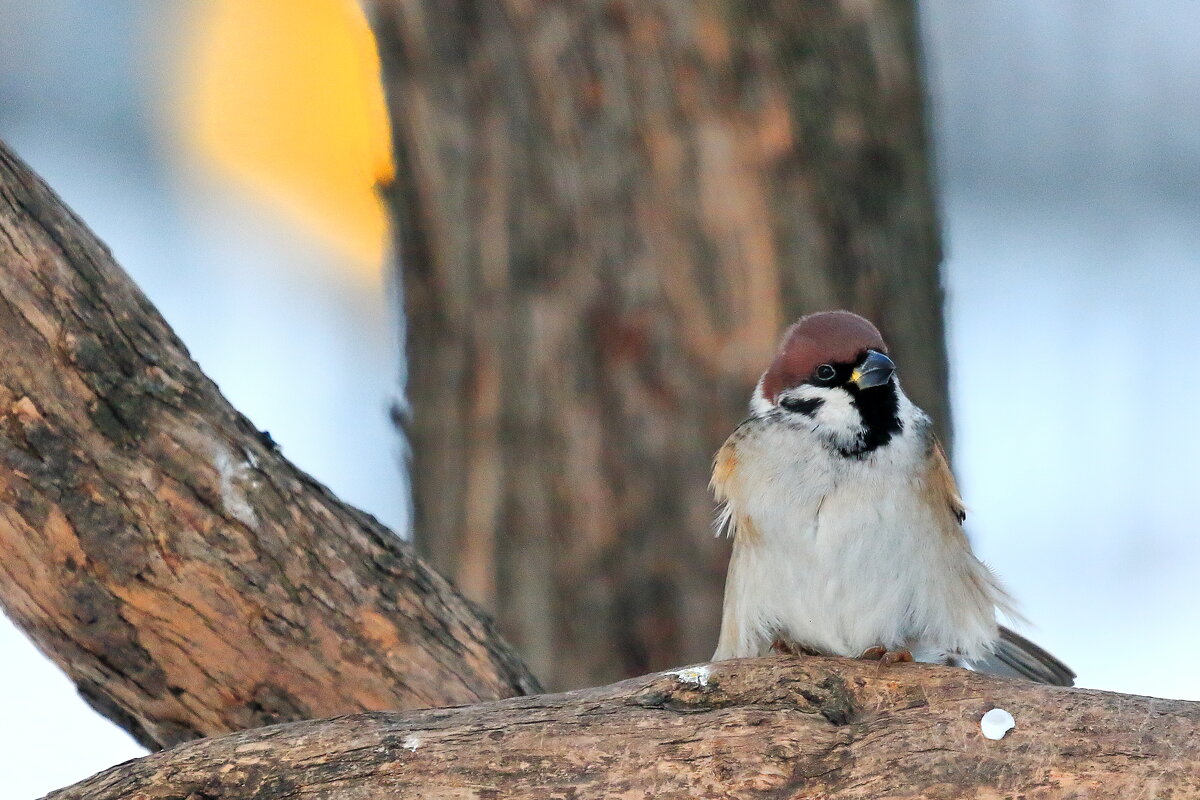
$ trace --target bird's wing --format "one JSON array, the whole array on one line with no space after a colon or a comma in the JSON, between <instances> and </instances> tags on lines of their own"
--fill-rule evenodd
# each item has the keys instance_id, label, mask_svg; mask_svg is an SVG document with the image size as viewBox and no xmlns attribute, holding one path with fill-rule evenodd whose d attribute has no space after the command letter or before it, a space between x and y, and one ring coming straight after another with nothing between
<instances>
[{"instance_id":1,"label":"bird's wing","mask_svg":"<svg viewBox=\"0 0 1200 800\"><path fill-rule=\"evenodd\" d=\"M737 467L737 457L734 439L732 435L723 445L714 458L710 487L716 500L720 505L714 523L715 536L733 538L737 532L737 519L729 501L730 483Z\"/></svg>"},{"instance_id":2,"label":"bird's wing","mask_svg":"<svg viewBox=\"0 0 1200 800\"><path fill-rule=\"evenodd\" d=\"M1061 661L1033 642L1003 626L999 626L999 637L992 654L971 664L975 670L999 675L1018 676L1040 683L1059 686L1074 686L1075 673Z\"/></svg>"},{"instance_id":3,"label":"bird's wing","mask_svg":"<svg viewBox=\"0 0 1200 800\"><path fill-rule=\"evenodd\" d=\"M739 513L733 498L738 494L734 485L738 482L739 463L737 446L739 442L746 434L753 420L745 420L727 439L714 458L710 487L720 507L714 522L715 534L719 537L724 536L730 538L739 537L743 540L757 538L757 532L748 516Z\"/></svg>"},{"instance_id":4,"label":"bird's wing","mask_svg":"<svg viewBox=\"0 0 1200 800\"><path fill-rule=\"evenodd\" d=\"M738 443L746 432L746 423L742 423L720 449L714 459L711 487L720 506L715 523L716 535L735 539L727 572L720 634L714 660L763 655L769 650L771 641L762 625L751 612L762 602L755 597L763 590L762 583L753 573L753 563L746 560L761 538L750 517L739 511L735 499L738 495Z\"/></svg>"},{"instance_id":5,"label":"bird's wing","mask_svg":"<svg viewBox=\"0 0 1200 800\"><path fill-rule=\"evenodd\" d=\"M926 491L935 507L947 509L957 521L959 529L966 518L966 508L950 468L943 448L935 438L931 438L926 464L926 479L924 483Z\"/></svg>"},{"instance_id":6,"label":"bird's wing","mask_svg":"<svg viewBox=\"0 0 1200 800\"><path fill-rule=\"evenodd\" d=\"M999 637L989 655L974 662L971 666L976 670L993 674L1019 676L1040 683L1062 686L1074 686L1075 673L1062 662L1039 646L1005 626L998 626ZM948 509L958 524L945 524L942 529L953 529L956 538L960 538L964 546L970 548L961 527L966 511L943 449L937 441L933 439L928 458L926 489L934 506ZM996 594L997 605L1011 617L1022 620L1011 599L993 577L990 582ZM986 567L980 566L992 578Z\"/></svg>"}]
</instances>

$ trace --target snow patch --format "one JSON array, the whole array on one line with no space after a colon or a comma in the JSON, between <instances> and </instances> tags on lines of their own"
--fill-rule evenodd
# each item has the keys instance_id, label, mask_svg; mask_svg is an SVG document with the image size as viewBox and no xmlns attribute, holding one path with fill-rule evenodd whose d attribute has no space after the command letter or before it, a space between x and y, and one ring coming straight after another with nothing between
<instances>
[{"instance_id":1,"label":"snow patch","mask_svg":"<svg viewBox=\"0 0 1200 800\"><path fill-rule=\"evenodd\" d=\"M1001 740L1007 732L1015 727L1015 720L1009 711L999 708L994 708L984 714L980 721L980 725L983 735L990 740Z\"/></svg>"},{"instance_id":2,"label":"snow patch","mask_svg":"<svg viewBox=\"0 0 1200 800\"><path fill-rule=\"evenodd\" d=\"M707 687L709 684L710 670L707 665L699 665L695 666L687 667L672 673L680 682L692 685L698 688Z\"/></svg>"},{"instance_id":3,"label":"snow patch","mask_svg":"<svg viewBox=\"0 0 1200 800\"><path fill-rule=\"evenodd\" d=\"M214 455L214 463L219 479L221 500L225 509L235 518L252 529L258 527L259 520L244 491L243 484L254 486L253 467L251 463L236 458L226 450L217 450Z\"/></svg>"}]
</instances>

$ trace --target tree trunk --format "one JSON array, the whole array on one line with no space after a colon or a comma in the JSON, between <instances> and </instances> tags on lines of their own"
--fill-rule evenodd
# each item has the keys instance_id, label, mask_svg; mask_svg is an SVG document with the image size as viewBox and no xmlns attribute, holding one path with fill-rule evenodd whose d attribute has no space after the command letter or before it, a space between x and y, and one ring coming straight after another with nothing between
<instances>
[{"instance_id":1,"label":"tree trunk","mask_svg":"<svg viewBox=\"0 0 1200 800\"><path fill-rule=\"evenodd\" d=\"M727 546L708 535L712 505L706 489L711 455L737 422L784 326L804 311L845 306L874 319L892 344L909 393L945 428L948 418L938 243L929 179L913 4L907 0L719 2L715 0L457 0L365 0L378 38L392 118L399 177L390 194L400 238L407 316L411 447L417 538L433 565L493 611L539 675L556 687L588 685L708 656L714 646Z\"/></svg>"},{"instance_id":2,"label":"tree trunk","mask_svg":"<svg viewBox=\"0 0 1200 800\"><path fill-rule=\"evenodd\" d=\"M274 722L364 711L476 702L537 690L536 682L483 616L376 520L340 502L282 457L271 441L228 405L163 321L92 234L30 170L0 144L0 521L0 606L75 682L84 698L150 748Z\"/></svg>"},{"instance_id":3,"label":"tree trunk","mask_svg":"<svg viewBox=\"0 0 1200 800\"><path fill-rule=\"evenodd\" d=\"M880 798L995 798L1125 800L1136 797L1200 797L1200 704L1049 687L928 665L901 665L881 674L877 665L838 659L774 658L731 662L638 678L608 687L452 709L362 716L273 727L189 744L125 764L50 796L56 800L270 800L299 797L364 800L403 798L819 798L831 800L876 800ZM984 738L979 720L995 706L1011 712L1017 725L1000 740Z\"/></svg>"}]
</instances>

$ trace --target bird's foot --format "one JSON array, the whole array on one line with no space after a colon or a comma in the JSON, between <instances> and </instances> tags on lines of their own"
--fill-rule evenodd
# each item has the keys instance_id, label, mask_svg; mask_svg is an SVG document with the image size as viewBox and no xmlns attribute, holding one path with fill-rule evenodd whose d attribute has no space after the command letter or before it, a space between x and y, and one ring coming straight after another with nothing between
<instances>
[{"instance_id":1,"label":"bird's foot","mask_svg":"<svg viewBox=\"0 0 1200 800\"><path fill-rule=\"evenodd\" d=\"M793 646L781 638L776 638L771 645L771 652L782 655L798 655L799 653Z\"/></svg>"},{"instance_id":2,"label":"bird's foot","mask_svg":"<svg viewBox=\"0 0 1200 800\"><path fill-rule=\"evenodd\" d=\"M858 657L861 659L878 661L880 670L898 663L915 661L911 652L907 647L892 652L881 646L875 646L867 649Z\"/></svg>"},{"instance_id":3,"label":"bird's foot","mask_svg":"<svg viewBox=\"0 0 1200 800\"><path fill-rule=\"evenodd\" d=\"M885 652L879 661L880 669L899 663L904 662L910 663L914 662L914 658L911 652L907 647L896 651L891 651Z\"/></svg>"},{"instance_id":4,"label":"bird's foot","mask_svg":"<svg viewBox=\"0 0 1200 800\"><path fill-rule=\"evenodd\" d=\"M783 655L804 656L818 656L822 655L818 650L792 641L787 640L781 637L777 637L773 642L770 649L774 653Z\"/></svg>"}]
</instances>

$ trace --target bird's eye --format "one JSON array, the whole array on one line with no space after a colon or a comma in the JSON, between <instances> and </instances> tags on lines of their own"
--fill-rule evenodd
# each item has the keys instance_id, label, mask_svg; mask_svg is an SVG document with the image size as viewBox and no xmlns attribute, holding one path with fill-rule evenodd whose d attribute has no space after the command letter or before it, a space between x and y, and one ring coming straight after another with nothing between
<instances>
[{"instance_id":1,"label":"bird's eye","mask_svg":"<svg viewBox=\"0 0 1200 800\"><path fill-rule=\"evenodd\" d=\"M815 377L820 381L831 381L836 375L836 370L831 364L822 364L815 369Z\"/></svg>"}]
</instances>

